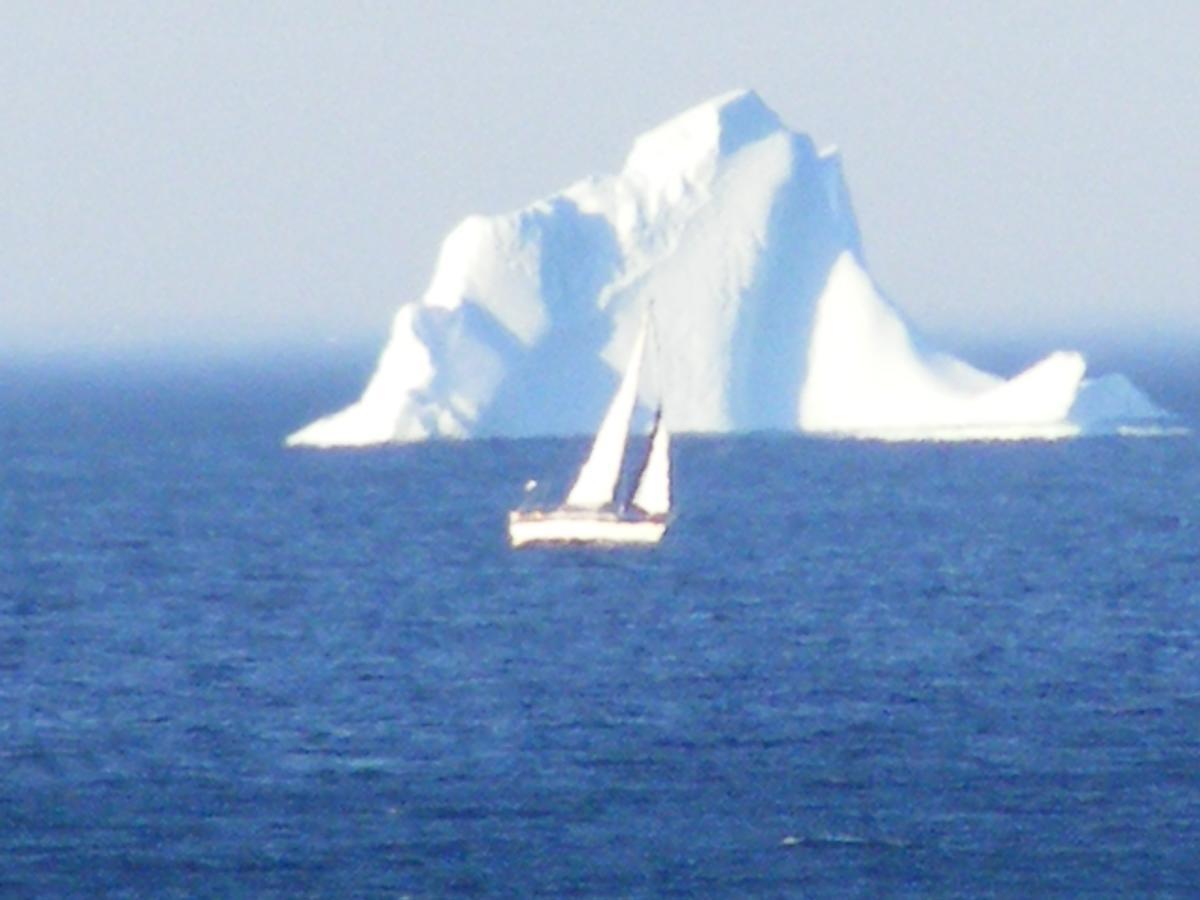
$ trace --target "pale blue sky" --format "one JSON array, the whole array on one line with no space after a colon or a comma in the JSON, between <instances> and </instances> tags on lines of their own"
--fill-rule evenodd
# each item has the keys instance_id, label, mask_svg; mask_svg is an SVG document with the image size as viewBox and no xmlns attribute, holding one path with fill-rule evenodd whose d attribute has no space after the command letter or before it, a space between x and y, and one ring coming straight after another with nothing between
<instances>
[{"instance_id":1,"label":"pale blue sky","mask_svg":"<svg viewBox=\"0 0 1200 900\"><path fill-rule=\"evenodd\" d=\"M469 212L506 212L590 174L616 170L635 135L695 103L735 87L753 87L794 128L841 149L872 272L889 295L927 332L972 340L1200 339L1200 53L1200 2L684 2L104 3L7 1L0 19L0 354L123 351L191 344L382 343L396 307L424 292L443 235Z\"/></svg>"}]
</instances>

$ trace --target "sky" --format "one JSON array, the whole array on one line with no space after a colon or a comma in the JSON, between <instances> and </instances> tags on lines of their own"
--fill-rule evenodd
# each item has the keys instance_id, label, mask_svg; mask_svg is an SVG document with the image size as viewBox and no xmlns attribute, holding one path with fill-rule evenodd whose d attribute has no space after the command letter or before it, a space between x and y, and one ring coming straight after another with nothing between
<instances>
[{"instance_id":1,"label":"sky","mask_svg":"<svg viewBox=\"0 0 1200 900\"><path fill-rule=\"evenodd\" d=\"M169 353L177 349L383 346L396 308L424 293L443 237L465 215L518 209L589 174L617 171L635 136L701 101L734 88L753 87L790 127L840 149L870 268L881 287L925 333L968 343L1171 345L1200 351L1200 53L1200 2L999 2L809 2L630 0L588 3L506 2L50 2L5 0L0 21L0 356Z\"/></svg>"}]
</instances>

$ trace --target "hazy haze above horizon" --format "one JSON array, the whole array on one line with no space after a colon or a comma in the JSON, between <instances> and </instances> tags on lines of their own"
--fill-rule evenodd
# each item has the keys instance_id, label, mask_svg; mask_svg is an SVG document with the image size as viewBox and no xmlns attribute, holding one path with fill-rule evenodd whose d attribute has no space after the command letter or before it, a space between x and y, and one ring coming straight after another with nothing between
<instances>
[{"instance_id":1,"label":"hazy haze above horizon","mask_svg":"<svg viewBox=\"0 0 1200 900\"><path fill-rule=\"evenodd\" d=\"M735 87L754 87L791 127L840 148L869 263L878 283L922 331L973 341L1200 341L1200 166L1200 87L1200 5L1182 2L953 4L949 2L635 3L598 4L261 3L87 4L15 2L0 17L0 355L144 351L149 348L376 342L382 348L395 310L424 292L443 236L465 215L513 210L590 174L617 171L635 136L691 106Z\"/></svg>"}]
</instances>

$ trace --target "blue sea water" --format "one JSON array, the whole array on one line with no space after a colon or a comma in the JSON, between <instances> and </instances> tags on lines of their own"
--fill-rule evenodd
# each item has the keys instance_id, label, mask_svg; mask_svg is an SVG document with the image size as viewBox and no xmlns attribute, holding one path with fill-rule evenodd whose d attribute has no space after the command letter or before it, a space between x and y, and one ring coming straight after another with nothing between
<instances>
[{"instance_id":1,"label":"blue sea water","mask_svg":"<svg viewBox=\"0 0 1200 900\"><path fill-rule=\"evenodd\" d=\"M311 379L263 368L225 371L8 373L0 398L0 896L586 896L1195 895L1200 889L1200 454L1197 438L947 445L840 443L780 435L680 440L675 448L677 519L661 547L650 551L509 551L502 523L526 479L574 469L584 441L484 441L345 452L285 451L282 435L330 405Z\"/></svg>"}]
</instances>

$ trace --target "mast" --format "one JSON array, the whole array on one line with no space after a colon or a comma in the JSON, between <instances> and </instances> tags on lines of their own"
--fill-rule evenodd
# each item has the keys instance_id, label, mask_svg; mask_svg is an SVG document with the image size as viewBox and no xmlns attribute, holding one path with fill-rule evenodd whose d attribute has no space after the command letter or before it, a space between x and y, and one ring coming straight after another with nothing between
<instances>
[{"instance_id":1,"label":"mast","mask_svg":"<svg viewBox=\"0 0 1200 900\"><path fill-rule=\"evenodd\" d=\"M566 499L567 507L597 509L611 504L614 500L621 469L630 423L636 404L640 371L647 331L644 321L634 345L631 360L618 389L606 413L587 459Z\"/></svg>"}]
</instances>

